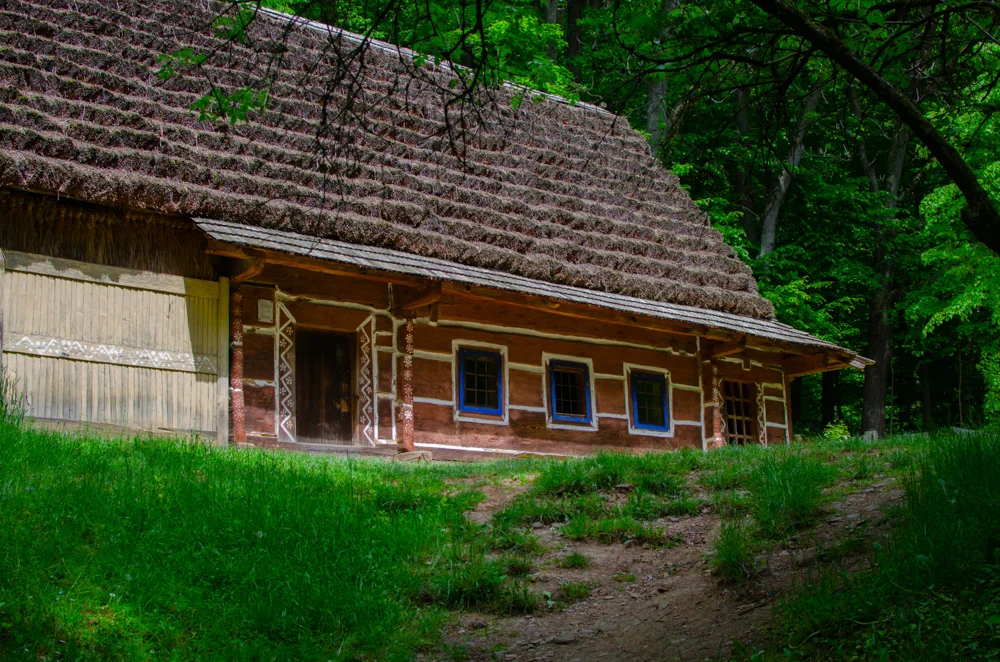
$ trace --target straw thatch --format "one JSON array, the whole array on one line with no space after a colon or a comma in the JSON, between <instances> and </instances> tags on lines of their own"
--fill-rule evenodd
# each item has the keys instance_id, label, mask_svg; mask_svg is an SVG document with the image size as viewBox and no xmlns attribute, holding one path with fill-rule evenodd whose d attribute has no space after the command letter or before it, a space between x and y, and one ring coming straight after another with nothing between
<instances>
[{"instance_id":1,"label":"straw thatch","mask_svg":"<svg viewBox=\"0 0 1000 662\"><path fill-rule=\"evenodd\" d=\"M644 140L622 120L600 110L554 100L510 106L516 91L508 87L490 94L493 104L468 105L458 121L448 91L449 70L416 66L406 55L385 47L369 48L357 58L356 41L262 16L253 25L254 44L225 44L201 69L183 70L165 82L156 75L158 56L188 46L205 53L221 46L210 27L214 14L202 3L173 0L17 0L0 2L0 174L0 185L51 193L98 204L225 220L398 250L555 283L769 319L774 309L758 294L750 270L738 260L672 176L652 158ZM270 66L272 104L243 123L200 121L189 107L214 85L230 90L245 85ZM360 82L360 91L342 83L353 74ZM281 59L261 55L281 51Z\"/></svg>"}]
</instances>

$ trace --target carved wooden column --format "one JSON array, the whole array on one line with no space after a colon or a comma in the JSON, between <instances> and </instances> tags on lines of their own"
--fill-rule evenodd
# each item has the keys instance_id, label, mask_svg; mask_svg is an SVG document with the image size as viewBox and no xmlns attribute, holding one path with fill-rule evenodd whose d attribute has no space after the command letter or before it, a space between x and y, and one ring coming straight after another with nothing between
<instances>
[{"instance_id":1,"label":"carved wooden column","mask_svg":"<svg viewBox=\"0 0 1000 662\"><path fill-rule=\"evenodd\" d=\"M711 370L712 406L711 405L712 417L713 440L709 446L711 448L722 448L725 442L723 402L720 380L718 374L718 368L713 362Z\"/></svg>"},{"instance_id":2,"label":"carved wooden column","mask_svg":"<svg viewBox=\"0 0 1000 662\"><path fill-rule=\"evenodd\" d=\"M231 286L230 297L230 382L229 386L230 404L230 422L231 442L236 443L242 443L246 442L245 425L245 409L243 387L244 363L243 330L243 299L241 289L237 283Z\"/></svg>"},{"instance_id":3,"label":"carved wooden column","mask_svg":"<svg viewBox=\"0 0 1000 662\"><path fill-rule=\"evenodd\" d=\"M414 350L413 323L412 319L407 319L405 327L405 340L403 360L402 387L402 404L400 408L401 432L398 443L398 452L413 452L415 448L414 443L413 387L413 354Z\"/></svg>"}]
</instances>

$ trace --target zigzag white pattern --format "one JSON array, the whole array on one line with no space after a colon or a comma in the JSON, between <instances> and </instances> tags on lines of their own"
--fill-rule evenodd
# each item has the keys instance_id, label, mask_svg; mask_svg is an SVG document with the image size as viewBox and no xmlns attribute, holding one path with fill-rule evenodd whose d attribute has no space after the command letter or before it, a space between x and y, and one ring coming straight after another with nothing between
<instances>
[{"instance_id":1,"label":"zigzag white pattern","mask_svg":"<svg viewBox=\"0 0 1000 662\"><path fill-rule=\"evenodd\" d=\"M373 373L374 363L372 356L375 321L373 316L358 328L360 351L359 384L359 400L360 404L359 419L362 440L369 445L376 446L374 423L374 377Z\"/></svg>"},{"instance_id":2,"label":"zigzag white pattern","mask_svg":"<svg viewBox=\"0 0 1000 662\"><path fill-rule=\"evenodd\" d=\"M278 311L278 330L276 337L278 360L278 404L279 408L278 427L278 436L281 441L295 441L295 427L294 370L291 357L294 349L294 328L295 320L284 304L279 301L277 305Z\"/></svg>"},{"instance_id":3,"label":"zigzag white pattern","mask_svg":"<svg viewBox=\"0 0 1000 662\"><path fill-rule=\"evenodd\" d=\"M756 383L757 394L758 426L759 433L758 434L759 442L763 445L767 445L766 420L766 416L763 383Z\"/></svg>"},{"instance_id":4,"label":"zigzag white pattern","mask_svg":"<svg viewBox=\"0 0 1000 662\"><path fill-rule=\"evenodd\" d=\"M217 357L186 352L177 352L93 343L42 336L24 335L16 342L5 347L3 351L39 356L43 356L148 368L210 374L218 374Z\"/></svg>"}]
</instances>

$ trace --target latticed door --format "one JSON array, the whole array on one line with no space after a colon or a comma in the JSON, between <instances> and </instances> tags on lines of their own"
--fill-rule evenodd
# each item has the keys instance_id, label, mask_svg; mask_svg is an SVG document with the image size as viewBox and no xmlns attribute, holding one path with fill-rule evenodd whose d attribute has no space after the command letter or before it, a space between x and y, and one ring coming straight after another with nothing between
<instances>
[{"instance_id":1,"label":"latticed door","mask_svg":"<svg viewBox=\"0 0 1000 662\"><path fill-rule=\"evenodd\" d=\"M756 443L757 439L754 391L754 384L744 382L722 381L725 423L726 427L725 431L728 442L734 444Z\"/></svg>"}]
</instances>

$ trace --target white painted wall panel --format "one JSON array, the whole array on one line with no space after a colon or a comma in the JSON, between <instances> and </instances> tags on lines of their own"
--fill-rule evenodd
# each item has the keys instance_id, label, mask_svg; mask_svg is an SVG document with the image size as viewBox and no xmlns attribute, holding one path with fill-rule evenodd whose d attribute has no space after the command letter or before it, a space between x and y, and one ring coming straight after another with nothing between
<instances>
[{"instance_id":1,"label":"white painted wall panel","mask_svg":"<svg viewBox=\"0 0 1000 662\"><path fill-rule=\"evenodd\" d=\"M135 429L215 432L220 422L220 399L226 395L220 388L220 357L225 357L225 343L228 302L218 302L218 283L105 268L81 263L8 253L8 269L3 279L2 294L4 366L26 396L31 417L116 425Z\"/></svg>"}]
</instances>

